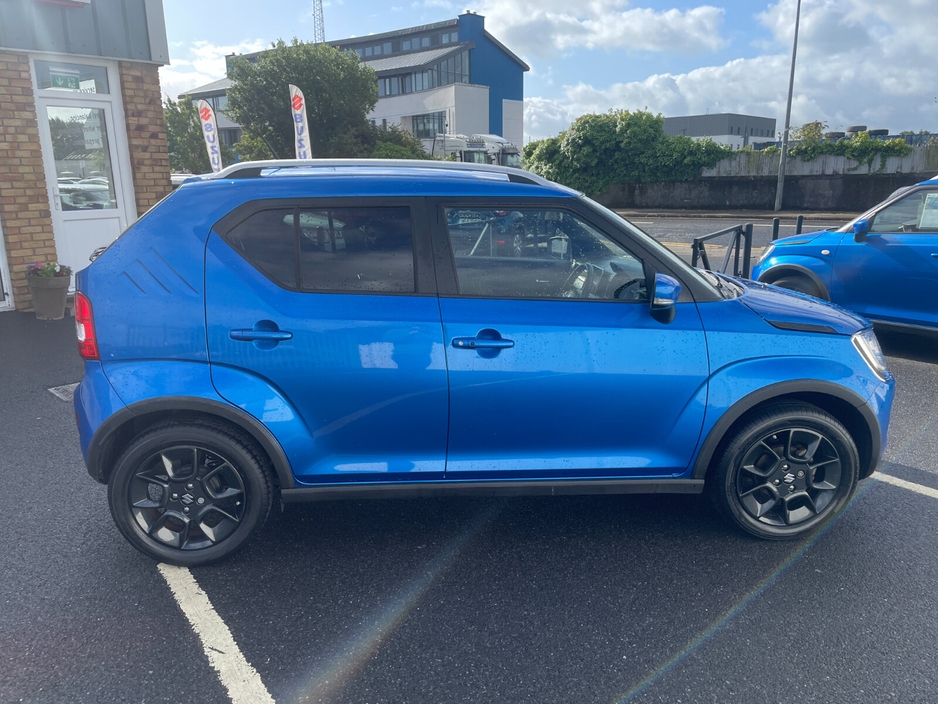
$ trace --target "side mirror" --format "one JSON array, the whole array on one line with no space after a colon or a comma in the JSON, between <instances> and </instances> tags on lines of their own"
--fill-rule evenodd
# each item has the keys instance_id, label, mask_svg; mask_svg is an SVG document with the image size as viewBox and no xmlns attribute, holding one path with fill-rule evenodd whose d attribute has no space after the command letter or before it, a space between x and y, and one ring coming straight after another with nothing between
<instances>
[{"instance_id":1,"label":"side mirror","mask_svg":"<svg viewBox=\"0 0 938 704\"><path fill-rule=\"evenodd\" d=\"M676 314L676 307L682 287L678 281L670 276L656 272L654 289L650 306L651 315L660 322L667 324L672 322Z\"/></svg>"},{"instance_id":2,"label":"side mirror","mask_svg":"<svg viewBox=\"0 0 938 704\"><path fill-rule=\"evenodd\" d=\"M854 239L855 242L863 242L867 240L867 234L870 230L870 223L866 218L855 221L853 225Z\"/></svg>"}]
</instances>

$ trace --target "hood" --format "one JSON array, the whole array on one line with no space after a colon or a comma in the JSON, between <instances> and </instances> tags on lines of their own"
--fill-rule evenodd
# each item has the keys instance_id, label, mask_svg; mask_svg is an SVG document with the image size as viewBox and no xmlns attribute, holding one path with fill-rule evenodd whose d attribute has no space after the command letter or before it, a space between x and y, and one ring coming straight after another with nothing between
<instances>
[{"instance_id":1,"label":"hood","mask_svg":"<svg viewBox=\"0 0 938 704\"><path fill-rule=\"evenodd\" d=\"M810 243L819 236L827 234L830 230L821 230L813 232L805 233L783 237L769 243L770 245L774 245L775 247L805 244Z\"/></svg>"},{"instance_id":2,"label":"hood","mask_svg":"<svg viewBox=\"0 0 938 704\"><path fill-rule=\"evenodd\" d=\"M833 334L851 335L872 325L865 318L825 301L800 293L758 282L734 278L733 281L744 288L744 294L739 300L773 326L782 329Z\"/></svg>"}]
</instances>

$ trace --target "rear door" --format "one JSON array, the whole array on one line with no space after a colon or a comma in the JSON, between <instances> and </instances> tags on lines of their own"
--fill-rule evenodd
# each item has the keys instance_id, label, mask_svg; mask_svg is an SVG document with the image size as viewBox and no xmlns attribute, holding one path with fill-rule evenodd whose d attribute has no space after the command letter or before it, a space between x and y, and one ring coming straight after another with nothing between
<instances>
[{"instance_id":1,"label":"rear door","mask_svg":"<svg viewBox=\"0 0 938 704\"><path fill-rule=\"evenodd\" d=\"M213 381L221 396L253 413L273 431L288 452L297 479L307 483L426 479L443 477L447 426L447 383L440 316L429 259L420 255L429 249L420 200L409 200L301 201L259 201L244 206L220 222L208 240L206 262L206 308Z\"/></svg>"},{"instance_id":2,"label":"rear door","mask_svg":"<svg viewBox=\"0 0 938 704\"><path fill-rule=\"evenodd\" d=\"M591 222L588 215L568 208L507 202L479 203L440 201L438 213L437 265L450 385L450 417L446 480L672 476L686 471L698 439L706 403L708 360L703 330L696 306L689 296L681 300L674 321L665 325L650 317L647 283L657 267L641 249L616 240L608 226Z\"/></svg>"}]
</instances>

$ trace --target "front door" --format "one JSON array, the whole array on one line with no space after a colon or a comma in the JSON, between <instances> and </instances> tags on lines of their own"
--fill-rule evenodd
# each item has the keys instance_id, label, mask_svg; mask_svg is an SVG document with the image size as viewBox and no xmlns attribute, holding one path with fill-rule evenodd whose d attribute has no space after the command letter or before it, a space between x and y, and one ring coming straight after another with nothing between
<instances>
[{"instance_id":1,"label":"front door","mask_svg":"<svg viewBox=\"0 0 938 704\"><path fill-rule=\"evenodd\" d=\"M126 149L118 149L118 145L127 142L122 127L115 119L115 107L119 105L115 90L115 80L109 80L108 67L60 63L36 60L35 65L37 88L37 110L58 260L78 270L86 267L93 251L112 242L136 217Z\"/></svg>"},{"instance_id":2,"label":"front door","mask_svg":"<svg viewBox=\"0 0 938 704\"><path fill-rule=\"evenodd\" d=\"M488 209L473 207L444 207L459 294L440 297L450 383L450 423L446 473L447 480L621 477L662 477L683 473L689 464L701 430L705 408L708 361L702 325L694 302L678 303L676 319L666 325L650 316L645 261L580 215L558 208L515 208L503 205Z\"/></svg>"}]
</instances>

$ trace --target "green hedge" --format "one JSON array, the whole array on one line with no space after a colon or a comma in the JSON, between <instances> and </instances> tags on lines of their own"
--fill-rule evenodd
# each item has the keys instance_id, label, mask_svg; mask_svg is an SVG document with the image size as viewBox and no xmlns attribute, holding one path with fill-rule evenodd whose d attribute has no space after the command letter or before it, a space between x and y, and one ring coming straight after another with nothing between
<instances>
[{"instance_id":1,"label":"green hedge","mask_svg":"<svg viewBox=\"0 0 938 704\"><path fill-rule=\"evenodd\" d=\"M664 117L645 111L612 110L604 114L589 114L580 117L564 132L557 136L529 143L523 150L524 165L528 170L591 195L603 193L613 183L693 180L699 177L703 167L710 167L733 153L732 149L709 140L695 140L682 136L672 137L663 132Z\"/></svg>"}]
</instances>

